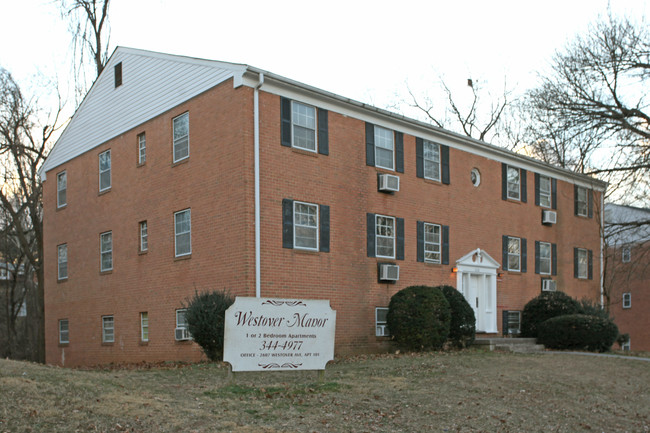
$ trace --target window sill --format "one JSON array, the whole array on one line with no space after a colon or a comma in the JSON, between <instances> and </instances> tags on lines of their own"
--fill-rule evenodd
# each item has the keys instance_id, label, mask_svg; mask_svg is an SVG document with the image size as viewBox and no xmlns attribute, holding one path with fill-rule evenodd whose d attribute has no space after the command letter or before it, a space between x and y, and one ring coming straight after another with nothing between
<instances>
[{"instance_id":1,"label":"window sill","mask_svg":"<svg viewBox=\"0 0 650 433\"><path fill-rule=\"evenodd\" d=\"M143 341L141 339L138 344L140 345L138 346L148 346L149 342L147 339L147 341Z\"/></svg>"},{"instance_id":2,"label":"window sill","mask_svg":"<svg viewBox=\"0 0 650 433\"><path fill-rule=\"evenodd\" d=\"M108 188L104 190L100 190L98 193L98 196L101 196L106 194L110 192L111 192L112 188Z\"/></svg>"},{"instance_id":3,"label":"window sill","mask_svg":"<svg viewBox=\"0 0 650 433\"><path fill-rule=\"evenodd\" d=\"M64 283L68 281L68 277L60 279L57 279L57 283Z\"/></svg>"},{"instance_id":4,"label":"window sill","mask_svg":"<svg viewBox=\"0 0 650 433\"><path fill-rule=\"evenodd\" d=\"M146 162L142 162L144 163L137 163L136 166L138 168L142 167L146 165Z\"/></svg>"},{"instance_id":5,"label":"window sill","mask_svg":"<svg viewBox=\"0 0 650 433\"><path fill-rule=\"evenodd\" d=\"M109 346L114 346L114 342L103 342L102 341L101 346L106 346L111 347Z\"/></svg>"},{"instance_id":6,"label":"window sill","mask_svg":"<svg viewBox=\"0 0 650 433\"><path fill-rule=\"evenodd\" d=\"M176 339L174 340L176 344L187 345L191 344L193 341L192 339L184 340L176 340Z\"/></svg>"},{"instance_id":7,"label":"window sill","mask_svg":"<svg viewBox=\"0 0 650 433\"><path fill-rule=\"evenodd\" d=\"M139 250L138 253L138 255L146 255L148 252L148 250L143 250L145 251Z\"/></svg>"},{"instance_id":8,"label":"window sill","mask_svg":"<svg viewBox=\"0 0 650 433\"><path fill-rule=\"evenodd\" d=\"M65 343L58 343L58 347L64 348L69 346L69 342Z\"/></svg>"},{"instance_id":9,"label":"window sill","mask_svg":"<svg viewBox=\"0 0 650 433\"><path fill-rule=\"evenodd\" d=\"M180 256L175 256L174 261L179 261L188 260L192 258L192 254L191 253L186 255Z\"/></svg>"},{"instance_id":10,"label":"window sill","mask_svg":"<svg viewBox=\"0 0 650 433\"><path fill-rule=\"evenodd\" d=\"M113 269L110 270L100 271L100 275L108 275L113 273Z\"/></svg>"},{"instance_id":11,"label":"window sill","mask_svg":"<svg viewBox=\"0 0 650 433\"><path fill-rule=\"evenodd\" d=\"M305 155L305 156L318 157L319 155L317 151L312 151L300 148L295 147L291 147L291 150L295 153Z\"/></svg>"},{"instance_id":12,"label":"window sill","mask_svg":"<svg viewBox=\"0 0 650 433\"><path fill-rule=\"evenodd\" d=\"M170 166L174 167L187 163L189 160L189 156L177 161L176 162L172 161L172 165Z\"/></svg>"},{"instance_id":13,"label":"window sill","mask_svg":"<svg viewBox=\"0 0 650 433\"><path fill-rule=\"evenodd\" d=\"M56 211L59 212L57 211L62 211L66 209L67 207L67 202L66 204L59 206L57 206Z\"/></svg>"},{"instance_id":14,"label":"window sill","mask_svg":"<svg viewBox=\"0 0 650 433\"><path fill-rule=\"evenodd\" d=\"M442 180L436 180L425 178L421 178L423 179L425 183L435 185L441 186L445 185L440 181Z\"/></svg>"},{"instance_id":15,"label":"window sill","mask_svg":"<svg viewBox=\"0 0 650 433\"><path fill-rule=\"evenodd\" d=\"M294 251L297 253L311 255L318 255L320 251L316 250L311 250L298 248L294 247L293 250Z\"/></svg>"}]
</instances>

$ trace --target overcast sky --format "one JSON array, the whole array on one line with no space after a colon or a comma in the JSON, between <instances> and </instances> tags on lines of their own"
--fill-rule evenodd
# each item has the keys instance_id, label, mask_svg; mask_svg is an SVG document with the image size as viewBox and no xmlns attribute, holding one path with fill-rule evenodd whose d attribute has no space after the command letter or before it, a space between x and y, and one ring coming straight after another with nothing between
<instances>
[{"instance_id":1,"label":"overcast sky","mask_svg":"<svg viewBox=\"0 0 650 433\"><path fill-rule=\"evenodd\" d=\"M585 31L590 23L607 12L608 0L486 1L382 1L330 0L326 2L295 1L141 0L112 0L110 13L112 50L117 45L218 60L249 64L338 94L382 107L389 105L405 92L407 82L416 89L434 85L440 75L451 85L466 83L469 77L489 87L502 88L505 77L510 88L522 90L535 84L535 73L547 67L553 52L579 33ZM0 66L7 68L22 85L37 73L65 82L70 80L70 36L53 0L4 0L0 6L1 26ZM650 2L639 0L612 0L612 12L635 17L650 16Z\"/></svg>"}]
</instances>

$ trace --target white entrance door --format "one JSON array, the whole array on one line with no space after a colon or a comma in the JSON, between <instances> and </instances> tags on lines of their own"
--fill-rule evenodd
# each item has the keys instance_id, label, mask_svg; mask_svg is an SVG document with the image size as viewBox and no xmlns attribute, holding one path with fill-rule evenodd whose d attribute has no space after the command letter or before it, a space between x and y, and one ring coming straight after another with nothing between
<instances>
[{"instance_id":1,"label":"white entrance door","mask_svg":"<svg viewBox=\"0 0 650 433\"><path fill-rule=\"evenodd\" d=\"M463 287L461 292L465 294L466 299L474 311L476 322L476 330L480 332L485 332L490 326L486 321L489 314L489 291L487 285L489 278L487 275L483 274L468 273L463 275Z\"/></svg>"},{"instance_id":2,"label":"white entrance door","mask_svg":"<svg viewBox=\"0 0 650 433\"><path fill-rule=\"evenodd\" d=\"M497 332L496 308L496 270L500 265L485 252L478 249L457 260L457 288L464 296L474 311L476 322L476 332L494 333Z\"/></svg>"}]
</instances>

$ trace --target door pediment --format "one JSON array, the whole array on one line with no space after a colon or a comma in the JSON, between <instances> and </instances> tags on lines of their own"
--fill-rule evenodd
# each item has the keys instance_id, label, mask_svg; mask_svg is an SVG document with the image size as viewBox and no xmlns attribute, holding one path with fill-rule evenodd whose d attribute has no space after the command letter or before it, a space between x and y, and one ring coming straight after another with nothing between
<instances>
[{"instance_id":1,"label":"door pediment","mask_svg":"<svg viewBox=\"0 0 650 433\"><path fill-rule=\"evenodd\" d=\"M496 273L496 271L501 265L495 260L485 251L477 248L459 259L456 262L457 267L461 268L462 267L478 268L483 272Z\"/></svg>"}]
</instances>

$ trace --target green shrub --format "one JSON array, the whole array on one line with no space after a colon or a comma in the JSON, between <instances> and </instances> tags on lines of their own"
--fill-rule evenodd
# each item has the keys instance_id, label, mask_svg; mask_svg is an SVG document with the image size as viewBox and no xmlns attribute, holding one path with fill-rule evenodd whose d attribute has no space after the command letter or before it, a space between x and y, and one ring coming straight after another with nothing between
<instances>
[{"instance_id":1,"label":"green shrub","mask_svg":"<svg viewBox=\"0 0 650 433\"><path fill-rule=\"evenodd\" d=\"M410 286L396 293L391 299L387 319L387 324L394 339L399 346L408 350L427 350L441 348L448 338L451 316L449 304L447 300L440 289L426 286Z\"/></svg>"},{"instance_id":2,"label":"green shrub","mask_svg":"<svg viewBox=\"0 0 650 433\"><path fill-rule=\"evenodd\" d=\"M601 308L599 304L589 299L585 298L580 301L580 313L583 314L595 316L608 320L612 320L609 314L605 309Z\"/></svg>"},{"instance_id":3,"label":"green shrub","mask_svg":"<svg viewBox=\"0 0 650 433\"><path fill-rule=\"evenodd\" d=\"M452 286L444 285L437 287L440 289L450 305L451 318L450 322L449 341L456 347L465 348L472 344L475 339L476 329L476 320L473 310L463 295Z\"/></svg>"},{"instance_id":4,"label":"green shrub","mask_svg":"<svg viewBox=\"0 0 650 433\"><path fill-rule=\"evenodd\" d=\"M186 312L186 320L188 324L188 329L194 341L199 344L206 355L212 361L218 361L222 359L224 343L224 333L225 311L234 303L234 299L226 292L213 291L201 293L195 292L194 296L189 302Z\"/></svg>"},{"instance_id":5,"label":"green shrub","mask_svg":"<svg viewBox=\"0 0 650 433\"><path fill-rule=\"evenodd\" d=\"M530 337L534 338L538 336L538 325L551 318L564 315L577 314L581 313L581 306L579 302L560 291L554 292L544 292L526 304L522 313L521 331L522 337Z\"/></svg>"},{"instance_id":6,"label":"green shrub","mask_svg":"<svg viewBox=\"0 0 650 433\"><path fill-rule=\"evenodd\" d=\"M581 314L574 314L554 317L540 324L538 328L538 342L549 348L558 349L573 349L603 352L609 350L616 339L618 335L618 329L613 321L596 316Z\"/></svg>"}]
</instances>

